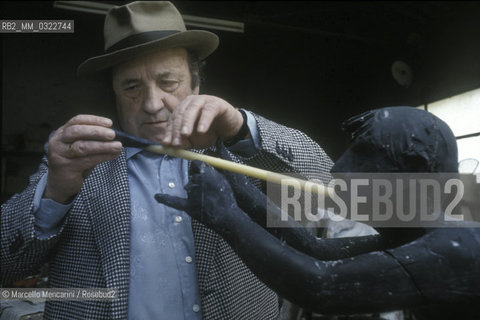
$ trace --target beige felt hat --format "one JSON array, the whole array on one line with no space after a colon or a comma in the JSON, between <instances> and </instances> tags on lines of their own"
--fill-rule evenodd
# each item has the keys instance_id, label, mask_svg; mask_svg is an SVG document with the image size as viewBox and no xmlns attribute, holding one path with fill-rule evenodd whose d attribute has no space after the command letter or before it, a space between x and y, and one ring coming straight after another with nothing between
<instances>
[{"instance_id":1,"label":"beige felt hat","mask_svg":"<svg viewBox=\"0 0 480 320\"><path fill-rule=\"evenodd\" d=\"M103 70L141 55L160 49L182 47L195 53L202 59L207 57L217 48L219 41L217 36L210 32L198 30L187 30L181 15L172 3L167 1L139 1L112 8L107 14L105 21L104 28L105 54L87 59L78 68L76 73L80 76Z\"/></svg>"}]
</instances>

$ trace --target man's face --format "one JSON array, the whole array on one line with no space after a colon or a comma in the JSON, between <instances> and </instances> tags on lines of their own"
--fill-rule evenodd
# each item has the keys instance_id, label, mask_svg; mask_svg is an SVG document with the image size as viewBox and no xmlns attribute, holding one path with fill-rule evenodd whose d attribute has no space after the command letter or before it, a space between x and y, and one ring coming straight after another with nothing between
<instances>
[{"instance_id":1,"label":"man's face","mask_svg":"<svg viewBox=\"0 0 480 320\"><path fill-rule=\"evenodd\" d=\"M145 56L140 57L115 67L113 71L112 83L116 98L117 113L122 129L131 134L157 142L162 142L171 110L190 94L198 94L199 88L191 89L191 76L188 64L187 51L182 48L174 48L159 51Z\"/></svg>"}]
</instances>

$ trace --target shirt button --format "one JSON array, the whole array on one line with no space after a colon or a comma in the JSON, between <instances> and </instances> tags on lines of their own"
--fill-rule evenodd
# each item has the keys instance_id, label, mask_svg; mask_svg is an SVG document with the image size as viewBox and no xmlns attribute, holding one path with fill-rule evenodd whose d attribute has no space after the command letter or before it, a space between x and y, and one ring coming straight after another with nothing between
<instances>
[{"instance_id":1,"label":"shirt button","mask_svg":"<svg viewBox=\"0 0 480 320\"><path fill-rule=\"evenodd\" d=\"M192 257L191 256L187 256L186 255L185 260L187 263L191 263L192 261Z\"/></svg>"},{"instance_id":2,"label":"shirt button","mask_svg":"<svg viewBox=\"0 0 480 320\"><path fill-rule=\"evenodd\" d=\"M193 309L194 312L199 312L200 310L200 306L196 304L194 304L192 309Z\"/></svg>"},{"instance_id":3,"label":"shirt button","mask_svg":"<svg viewBox=\"0 0 480 320\"><path fill-rule=\"evenodd\" d=\"M175 183L173 182L169 182L168 185L169 188L174 188L175 187Z\"/></svg>"},{"instance_id":4,"label":"shirt button","mask_svg":"<svg viewBox=\"0 0 480 320\"><path fill-rule=\"evenodd\" d=\"M179 223L183 221L181 220L183 220L181 216L176 216L175 219L176 222Z\"/></svg>"}]
</instances>

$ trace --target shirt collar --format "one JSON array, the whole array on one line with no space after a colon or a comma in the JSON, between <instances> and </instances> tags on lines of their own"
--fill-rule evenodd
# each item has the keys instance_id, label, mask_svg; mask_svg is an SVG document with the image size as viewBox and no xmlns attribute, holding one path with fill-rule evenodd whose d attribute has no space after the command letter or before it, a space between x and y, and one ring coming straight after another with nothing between
<instances>
[{"instance_id":1,"label":"shirt collar","mask_svg":"<svg viewBox=\"0 0 480 320\"><path fill-rule=\"evenodd\" d=\"M126 151L126 157L127 161L129 160L139 153L144 151L148 154L149 152L141 148L131 147L125 147ZM159 158L165 157L169 158L170 157L162 154L155 154L156 157ZM153 153L151 154L154 155Z\"/></svg>"},{"instance_id":2,"label":"shirt collar","mask_svg":"<svg viewBox=\"0 0 480 320\"><path fill-rule=\"evenodd\" d=\"M143 150L144 149L133 147L126 147L126 159L128 160L135 155Z\"/></svg>"}]
</instances>

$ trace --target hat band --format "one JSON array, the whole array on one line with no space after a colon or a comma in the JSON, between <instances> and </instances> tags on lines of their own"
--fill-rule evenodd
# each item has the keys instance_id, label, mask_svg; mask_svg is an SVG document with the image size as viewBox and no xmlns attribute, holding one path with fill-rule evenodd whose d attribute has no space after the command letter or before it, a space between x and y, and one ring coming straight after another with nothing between
<instances>
[{"instance_id":1,"label":"hat band","mask_svg":"<svg viewBox=\"0 0 480 320\"><path fill-rule=\"evenodd\" d=\"M108 54L115 51L138 45L163 38L179 32L181 32L177 30L166 30L162 31L150 31L132 35L127 37L128 38L123 39L110 47L104 52Z\"/></svg>"}]
</instances>

